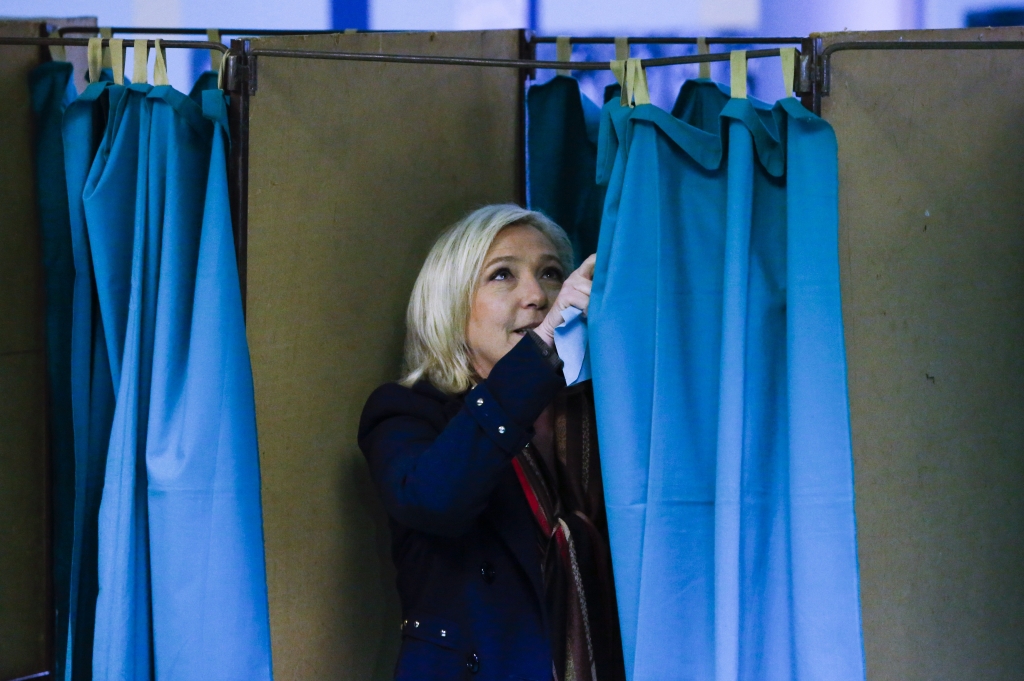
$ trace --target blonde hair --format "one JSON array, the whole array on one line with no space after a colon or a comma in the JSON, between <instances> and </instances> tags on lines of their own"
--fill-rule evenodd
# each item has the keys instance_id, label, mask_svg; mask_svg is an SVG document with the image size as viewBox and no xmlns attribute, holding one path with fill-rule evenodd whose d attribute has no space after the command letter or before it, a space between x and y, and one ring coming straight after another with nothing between
<instances>
[{"instance_id":1,"label":"blonde hair","mask_svg":"<svg viewBox=\"0 0 1024 681\"><path fill-rule=\"evenodd\" d=\"M471 213L444 231L433 245L418 276L411 295L406 315L405 374L399 383L408 386L425 379L444 392L455 395L468 389L476 382L469 349L466 340L466 330L478 277L486 255L494 239L503 228L515 225L533 226L550 240L566 273L572 270L573 258L572 246L564 230L541 213L528 210L514 204L487 205Z\"/></svg>"}]
</instances>

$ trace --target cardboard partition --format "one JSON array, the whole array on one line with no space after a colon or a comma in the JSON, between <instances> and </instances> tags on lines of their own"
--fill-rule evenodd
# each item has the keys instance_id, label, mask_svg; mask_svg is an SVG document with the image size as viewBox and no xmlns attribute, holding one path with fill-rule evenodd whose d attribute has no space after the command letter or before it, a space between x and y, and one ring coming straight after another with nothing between
<instances>
[{"instance_id":1,"label":"cardboard partition","mask_svg":"<svg viewBox=\"0 0 1024 681\"><path fill-rule=\"evenodd\" d=\"M398 652L400 613L394 586L387 521L356 442L358 420L365 399L376 386L399 377L406 305L415 277L434 238L446 226L473 209L489 203L515 201L522 196L522 83L515 69L391 64L257 57L257 90L250 102L247 329L254 373L261 460L264 523L275 678L279 681L317 679L390 679ZM444 33L374 33L263 38L252 40L252 47L513 58L520 57L521 31L472 31Z\"/></svg>"},{"instance_id":2,"label":"cardboard partition","mask_svg":"<svg viewBox=\"0 0 1024 681\"><path fill-rule=\"evenodd\" d=\"M871 681L948 681L1019 678L1024 668L1024 231L1024 57L1023 51L944 51L841 51L832 58L831 94L822 99L822 115L834 126L839 144L841 262L856 481L861 588L868 677ZM837 42L879 40L1024 40L1024 28L821 34L824 47Z\"/></svg>"}]
</instances>

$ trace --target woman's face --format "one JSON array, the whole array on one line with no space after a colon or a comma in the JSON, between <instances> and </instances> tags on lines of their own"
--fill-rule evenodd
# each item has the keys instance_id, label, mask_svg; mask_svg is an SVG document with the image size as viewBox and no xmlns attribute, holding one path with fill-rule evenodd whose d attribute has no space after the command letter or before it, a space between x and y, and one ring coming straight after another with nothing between
<instances>
[{"instance_id":1,"label":"woman's face","mask_svg":"<svg viewBox=\"0 0 1024 681\"><path fill-rule=\"evenodd\" d=\"M512 225L501 230L493 241L484 259L472 303L466 334L474 369L481 378L486 378L495 364L530 330L540 325L558 294L565 276L554 246L549 239L534 227L526 225Z\"/></svg>"}]
</instances>

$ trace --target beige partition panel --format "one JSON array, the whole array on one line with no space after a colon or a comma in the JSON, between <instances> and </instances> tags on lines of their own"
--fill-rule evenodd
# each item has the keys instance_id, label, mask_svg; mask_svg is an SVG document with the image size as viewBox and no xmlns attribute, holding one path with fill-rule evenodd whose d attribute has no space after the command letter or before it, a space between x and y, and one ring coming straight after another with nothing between
<instances>
[{"instance_id":1,"label":"beige partition panel","mask_svg":"<svg viewBox=\"0 0 1024 681\"><path fill-rule=\"evenodd\" d=\"M521 194L521 84L516 70L304 60L258 57L258 92L251 98L248 257L248 335L254 370L263 486L263 504L275 678L279 681L322 679L390 679L399 643L399 610L393 582L388 527L356 441L358 419L366 397L378 384L398 378L404 332L404 311L414 278L433 239L441 229L478 205L516 200ZM520 31L486 32L361 34L258 39L253 47L519 58Z\"/></svg>"},{"instance_id":2,"label":"beige partition panel","mask_svg":"<svg viewBox=\"0 0 1024 681\"><path fill-rule=\"evenodd\" d=\"M42 56L38 47L0 47L0 200L0 680L39 672L48 668L48 581L47 453L42 271L39 246L33 174L32 124L27 78ZM45 25L35 20L0 21L0 35L7 37L39 37Z\"/></svg>"},{"instance_id":3,"label":"beige partition panel","mask_svg":"<svg viewBox=\"0 0 1024 681\"><path fill-rule=\"evenodd\" d=\"M831 95L822 99L822 115L835 127L839 146L842 277L855 460L862 600L869 681L970 681L1024 679L1024 51L878 52L837 52L832 61ZM823 34L823 45L852 40L1024 40L1023 29Z\"/></svg>"},{"instance_id":4,"label":"beige partition panel","mask_svg":"<svg viewBox=\"0 0 1024 681\"><path fill-rule=\"evenodd\" d=\"M28 89L28 75L44 58L44 48L0 46L0 181L0 679L10 679L49 669L51 637L48 497L49 493L46 406L46 370L42 273L33 170L33 128ZM95 25L95 19L0 19L0 37L37 37L45 35L45 25ZM84 50L68 53L79 69L78 57L85 58Z\"/></svg>"}]
</instances>

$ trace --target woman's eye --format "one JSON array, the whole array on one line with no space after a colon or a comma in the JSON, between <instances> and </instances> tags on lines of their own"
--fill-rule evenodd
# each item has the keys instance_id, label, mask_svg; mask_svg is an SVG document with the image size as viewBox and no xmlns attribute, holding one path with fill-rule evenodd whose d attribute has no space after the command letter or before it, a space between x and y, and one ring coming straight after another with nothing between
<instances>
[{"instance_id":1,"label":"woman's eye","mask_svg":"<svg viewBox=\"0 0 1024 681\"><path fill-rule=\"evenodd\" d=\"M491 275L491 280L503 281L511 277L511 271L507 268L500 268Z\"/></svg>"},{"instance_id":2,"label":"woman's eye","mask_svg":"<svg viewBox=\"0 0 1024 681\"><path fill-rule=\"evenodd\" d=\"M544 278L553 279L560 281L564 280L564 276L561 269L552 267L545 270L542 275Z\"/></svg>"}]
</instances>

